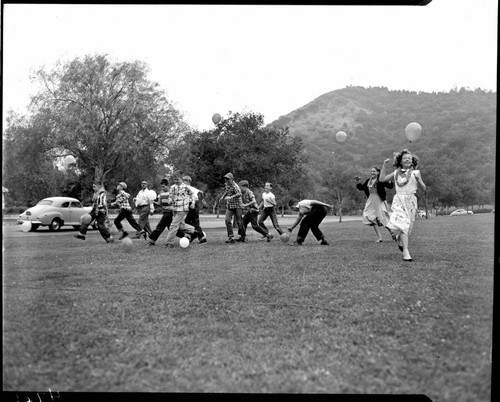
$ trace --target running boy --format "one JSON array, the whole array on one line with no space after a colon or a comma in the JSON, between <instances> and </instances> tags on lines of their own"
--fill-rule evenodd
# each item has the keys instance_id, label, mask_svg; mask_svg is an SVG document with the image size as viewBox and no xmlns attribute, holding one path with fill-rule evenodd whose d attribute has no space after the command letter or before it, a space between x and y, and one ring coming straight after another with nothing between
<instances>
[{"instance_id":1,"label":"running boy","mask_svg":"<svg viewBox=\"0 0 500 402\"><path fill-rule=\"evenodd\" d=\"M269 232L267 228L263 222L270 216L274 229L279 233L279 235L283 234L283 230L279 226L277 218L276 210L275 208L277 204L276 199L274 195L271 191L272 187L272 184L268 182L265 183L264 191L262 194L262 201L258 208L263 207L263 210L258 220L258 224L265 230Z\"/></svg>"},{"instance_id":2,"label":"running boy","mask_svg":"<svg viewBox=\"0 0 500 402\"><path fill-rule=\"evenodd\" d=\"M123 225L121 223L125 218L133 228L137 231L141 232L141 228L133 216L132 209L128 201L130 195L124 191L127 187L126 182L120 182L117 186L118 194L116 197L115 201L109 205L113 207L115 206L120 209L118 216L114 219L114 224L121 233L118 239L120 240L127 236L128 236L128 232L123 229Z\"/></svg>"},{"instance_id":3,"label":"running boy","mask_svg":"<svg viewBox=\"0 0 500 402\"><path fill-rule=\"evenodd\" d=\"M258 205L256 201L254 193L249 189L249 184L247 180L243 180L238 183L242 193L243 211L243 224L246 234L246 229L249 222L255 231L261 234L270 242L273 237L268 230L263 228L259 225L257 221L258 215Z\"/></svg>"},{"instance_id":4,"label":"running boy","mask_svg":"<svg viewBox=\"0 0 500 402\"><path fill-rule=\"evenodd\" d=\"M107 224L109 220L108 216L108 212L106 192L101 181L95 181L93 185L94 194L92 199L93 203L93 207L90 213L89 213L92 218L88 224L84 223L81 224L79 233L74 235L75 238L85 240L88 227L92 221L96 220L97 226L100 234L107 243L113 243L114 241Z\"/></svg>"}]
</instances>

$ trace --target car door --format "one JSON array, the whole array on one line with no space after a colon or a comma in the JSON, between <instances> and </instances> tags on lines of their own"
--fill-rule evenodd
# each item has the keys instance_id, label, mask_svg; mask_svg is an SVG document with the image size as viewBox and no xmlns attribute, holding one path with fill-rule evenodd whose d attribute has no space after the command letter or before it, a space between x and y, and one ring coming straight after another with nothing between
<instances>
[{"instance_id":1,"label":"car door","mask_svg":"<svg viewBox=\"0 0 500 402\"><path fill-rule=\"evenodd\" d=\"M71 221L67 224L76 225L80 224L80 217L83 215L84 211L82 206L80 202L72 201L70 207L70 217Z\"/></svg>"}]
</instances>

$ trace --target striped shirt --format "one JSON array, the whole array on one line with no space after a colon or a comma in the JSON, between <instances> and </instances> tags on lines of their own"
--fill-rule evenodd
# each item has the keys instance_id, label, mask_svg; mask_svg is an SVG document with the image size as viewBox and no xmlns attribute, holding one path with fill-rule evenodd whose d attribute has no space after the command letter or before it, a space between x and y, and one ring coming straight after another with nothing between
<instances>
[{"instance_id":1,"label":"striped shirt","mask_svg":"<svg viewBox=\"0 0 500 402\"><path fill-rule=\"evenodd\" d=\"M108 211L107 204L107 198L106 193L104 189L101 189L94 193L92 200L93 202L93 208L96 212L101 213L106 213L106 215Z\"/></svg>"},{"instance_id":2,"label":"striped shirt","mask_svg":"<svg viewBox=\"0 0 500 402\"><path fill-rule=\"evenodd\" d=\"M167 191L163 191L159 193L158 197L158 201L163 211L172 210L173 208L171 204L170 195L171 194Z\"/></svg>"},{"instance_id":3,"label":"striped shirt","mask_svg":"<svg viewBox=\"0 0 500 402\"><path fill-rule=\"evenodd\" d=\"M192 192L185 183L179 185L175 184L171 186L169 199L171 203L173 211L178 211L176 212L185 211L189 211L190 205L194 201Z\"/></svg>"}]
</instances>

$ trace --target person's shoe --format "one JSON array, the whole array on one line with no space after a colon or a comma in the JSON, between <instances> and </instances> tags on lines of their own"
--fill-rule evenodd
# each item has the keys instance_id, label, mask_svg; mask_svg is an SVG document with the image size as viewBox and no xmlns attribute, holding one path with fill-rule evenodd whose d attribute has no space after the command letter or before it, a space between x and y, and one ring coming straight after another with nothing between
<instances>
[{"instance_id":1,"label":"person's shoe","mask_svg":"<svg viewBox=\"0 0 500 402\"><path fill-rule=\"evenodd\" d=\"M403 258L403 261L407 262L411 262L414 260L411 258Z\"/></svg>"},{"instance_id":2,"label":"person's shoe","mask_svg":"<svg viewBox=\"0 0 500 402\"><path fill-rule=\"evenodd\" d=\"M383 239L378 239L374 242L376 243L380 243L383 242Z\"/></svg>"},{"instance_id":3,"label":"person's shoe","mask_svg":"<svg viewBox=\"0 0 500 402\"><path fill-rule=\"evenodd\" d=\"M141 234L146 242L147 240L148 235L146 231L143 230L139 235L140 238Z\"/></svg>"},{"instance_id":4,"label":"person's shoe","mask_svg":"<svg viewBox=\"0 0 500 402\"><path fill-rule=\"evenodd\" d=\"M174 248L174 245L169 243L168 243L164 245L166 246L164 247L169 248Z\"/></svg>"},{"instance_id":5,"label":"person's shoe","mask_svg":"<svg viewBox=\"0 0 500 402\"><path fill-rule=\"evenodd\" d=\"M205 236L199 239L199 244L206 243L207 241L206 237Z\"/></svg>"},{"instance_id":6,"label":"person's shoe","mask_svg":"<svg viewBox=\"0 0 500 402\"><path fill-rule=\"evenodd\" d=\"M273 240L273 235L271 234L269 234L265 237L267 237L267 242L271 242L272 238Z\"/></svg>"},{"instance_id":7,"label":"person's shoe","mask_svg":"<svg viewBox=\"0 0 500 402\"><path fill-rule=\"evenodd\" d=\"M142 234L141 232L137 234L132 238L135 239L140 239Z\"/></svg>"},{"instance_id":8,"label":"person's shoe","mask_svg":"<svg viewBox=\"0 0 500 402\"><path fill-rule=\"evenodd\" d=\"M264 240L268 239L268 236L262 236L262 237L258 239L260 240Z\"/></svg>"},{"instance_id":9,"label":"person's shoe","mask_svg":"<svg viewBox=\"0 0 500 402\"><path fill-rule=\"evenodd\" d=\"M241 237L235 240L237 242L247 242L246 238L243 238Z\"/></svg>"},{"instance_id":10,"label":"person's shoe","mask_svg":"<svg viewBox=\"0 0 500 402\"><path fill-rule=\"evenodd\" d=\"M232 244L236 243L235 242L235 239L231 237L229 239L225 241L225 243Z\"/></svg>"},{"instance_id":11,"label":"person's shoe","mask_svg":"<svg viewBox=\"0 0 500 402\"><path fill-rule=\"evenodd\" d=\"M324 238L323 238L320 243L320 245L329 245L330 243Z\"/></svg>"},{"instance_id":12,"label":"person's shoe","mask_svg":"<svg viewBox=\"0 0 500 402\"><path fill-rule=\"evenodd\" d=\"M114 243L114 239L115 238L111 237L107 239L106 238L106 243L111 244L109 243Z\"/></svg>"},{"instance_id":13,"label":"person's shoe","mask_svg":"<svg viewBox=\"0 0 500 402\"><path fill-rule=\"evenodd\" d=\"M122 240L124 238L128 236L128 232L124 231L123 230L120 234L119 238L118 239L118 240Z\"/></svg>"},{"instance_id":14,"label":"person's shoe","mask_svg":"<svg viewBox=\"0 0 500 402\"><path fill-rule=\"evenodd\" d=\"M86 240L86 236L80 234L76 234L72 236L74 237L81 240Z\"/></svg>"},{"instance_id":15,"label":"person's shoe","mask_svg":"<svg viewBox=\"0 0 500 402\"><path fill-rule=\"evenodd\" d=\"M302 246L303 244L303 242L295 241L293 244L293 245L298 246Z\"/></svg>"},{"instance_id":16,"label":"person's shoe","mask_svg":"<svg viewBox=\"0 0 500 402\"><path fill-rule=\"evenodd\" d=\"M154 241L150 239L146 242L147 247L148 246L155 246L155 241Z\"/></svg>"}]
</instances>

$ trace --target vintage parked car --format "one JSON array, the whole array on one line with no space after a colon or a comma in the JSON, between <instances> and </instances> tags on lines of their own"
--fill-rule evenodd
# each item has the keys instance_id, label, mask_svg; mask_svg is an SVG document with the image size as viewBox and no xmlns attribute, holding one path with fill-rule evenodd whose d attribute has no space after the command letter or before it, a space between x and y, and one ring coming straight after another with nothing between
<instances>
[{"instance_id":1,"label":"vintage parked car","mask_svg":"<svg viewBox=\"0 0 500 402\"><path fill-rule=\"evenodd\" d=\"M458 209L449 214L451 215L449 216L466 215L473 215L473 211L468 211L464 209Z\"/></svg>"},{"instance_id":2,"label":"vintage parked car","mask_svg":"<svg viewBox=\"0 0 500 402\"><path fill-rule=\"evenodd\" d=\"M40 201L33 207L29 208L20 215L16 223L22 224L26 221L31 221L31 231L35 231L41 226L48 226L50 231L57 231L63 226L73 226L73 228L78 230L80 227L80 220L81 216L90 212L93 207L84 207L78 199L67 197L48 197Z\"/></svg>"}]
</instances>

